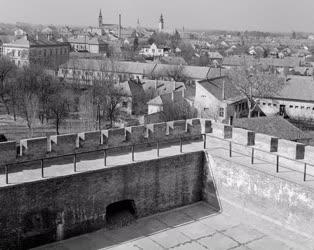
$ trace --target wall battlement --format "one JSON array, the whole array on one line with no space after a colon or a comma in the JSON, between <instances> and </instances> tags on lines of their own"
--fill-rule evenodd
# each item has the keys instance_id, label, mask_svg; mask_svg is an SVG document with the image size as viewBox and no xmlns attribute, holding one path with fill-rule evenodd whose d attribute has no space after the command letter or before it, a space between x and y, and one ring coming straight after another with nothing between
<instances>
[{"instance_id":1,"label":"wall battlement","mask_svg":"<svg viewBox=\"0 0 314 250\"><path fill-rule=\"evenodd\" d=\"M191 119L187 120L182 120L120 128L97 131L92 131L75 134L54 135L49 138L45 137L25 139L20 141L17 146L15 141L3 142L0 143L0 161L2 165L30 160L35 160L45 158L52 156L59 156L102 149L112 148L122 146L130 146L134 144L147 143L151 143L182 138L200 138L203 133L211 133L215 136L223 139L227 139L243 145L250 146L269 152L276 153L282 156L297 160L305 160L310 164L314 164L314 147L304 145L300 143L289 141L271 136L257 133L243 129L233 127L225 124L219 123L206 119Z\"/></svg>"},{"instance_id":2,"label":"wall battlement","mask_svg":"<svg viewBox=\"0 0 314 250\"><path fill-rule=\"evenodd\" d=\"M174 121L156 124L152 124L104 130L84 132L76 134L71 134L55 135L48 137L33 138L21 140L17 145L15 141L4 142L0 143L0 161L3 165L18 162L22 162L26 160L35 160L44 158L48 158L52 156L59 156L81 152L87 152L95 150L124 146L142 143L156 142L160 140L170 140L195 136L195 138L200 137L202 133L201 119L191 119L187 120ZM211 122L207 120L204 124L206 131L211 131Z\"/></svg>"}]
</instances>

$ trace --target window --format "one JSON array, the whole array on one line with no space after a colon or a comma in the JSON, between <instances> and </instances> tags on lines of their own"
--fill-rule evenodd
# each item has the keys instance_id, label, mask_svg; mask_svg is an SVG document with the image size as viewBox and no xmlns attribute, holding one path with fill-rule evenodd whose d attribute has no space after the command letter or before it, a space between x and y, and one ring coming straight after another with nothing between
<instances>
[{"instance_id":1,"label":"window","mask_svg":"<svg viewBox=\"0 0 314 250\"><path fill-rule=\"evenodd\" d=\"M301 106L301 109L304 109L304 106Z\"/></svg>"},{"instance_id":2,"label":"window","mask_svg":"<svg viewBox=\"0 0 314 250\"><path fill-rule=\"evenodd\" d=\"M298 107L300 106L295 106L296 109L300 108Z\"/></svg>"},{"instance_id":3,"label":"window","mask_svg":"<svg viewBox=\"0 0 314 250\"><path fill-rule=\"evenodd\" d=\"M224 117L224 108L219 108L219 117Z\"/></svg>"},{"instance_id":4,"label":"window","mask_svg":"<svg viewBox=\"0 0 314 250\"><path fill-rule=\"evenodd\" d=\"M266 105L266 103L263 103L263 105Z\"/></svg>"},{"instance_id":5,"label":"window","mask_svg":"<svg viewBox=\"0 0 314 250\"><path fill-rule=\"evenodd\" d=\"M129 107L128 106L128 103L125 101L122 102L122 107L125 108Z\"/></svg>"},{"instance_id":6,"label":"window","mask_svg":"<svg viewBox=\"0 0 314 250\"><path fill-rule=\"evenodd\" d=\"M274 107L277 107L277 104L273 104Z\"/></svg>"},{"instance_id":7,"label":"window","mask_svg":"<svg viewBox=\"0 0 314 250\"><path fill-rule=\"evenodd\" d=\"M310 107L307 107L307 110L310 110Z\"/></svg>"},{"instance_id":8,"label":"window","mask_svg":"<svg viewBox=\"0 0 314 250\"><path fill-rule=\"evenodd\" d=\"M19 49L18 54L19 58L21 55L21 51Z\"/></svg>"},{"instance_id":9,"label":"window","mask_svg":"<svg viewBox=\"0 0 314 250\"><path fill-rule=\"evenodd\" d=\"M268 103L268 106L271 106L271 103Z\"/></svg>"},{"instance_id":10,"label":"window","mask_svg":"<svg viewBox=\"0 0 314 250\"><path fill-rule=\"evenodd\" d=\"M293 108L293 105L290 105L289 108Z\"/></svg>"}]
</instances>

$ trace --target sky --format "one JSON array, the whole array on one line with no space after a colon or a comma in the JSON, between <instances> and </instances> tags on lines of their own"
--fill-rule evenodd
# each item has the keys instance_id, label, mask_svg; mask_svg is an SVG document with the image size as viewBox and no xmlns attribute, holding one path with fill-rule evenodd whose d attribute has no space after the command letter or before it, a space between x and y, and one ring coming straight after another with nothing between
<instances>
[{"instance_id":1,"label":"sky","mask_svg":"<svg viewBox=\"0 0 314 250\"><path fill-rule=\"evenodd\" d=\"M0 0L0 22L10 23L23 22L38 24L51 24L97 26L99 10L101 8L103 16L104 23L118 23L118 14L122 13L122 26L136 26L138 18L142 26L149 27L158 27L158 22L161 12L164 16L166 29L180 29L184 26L187 29L202 29L211 30L215 29L228 30L241 30L280 31L284 32L299 31L303 31L314 32L314 0L257 0L83 0Z\"/></svg>"}]
</instances>

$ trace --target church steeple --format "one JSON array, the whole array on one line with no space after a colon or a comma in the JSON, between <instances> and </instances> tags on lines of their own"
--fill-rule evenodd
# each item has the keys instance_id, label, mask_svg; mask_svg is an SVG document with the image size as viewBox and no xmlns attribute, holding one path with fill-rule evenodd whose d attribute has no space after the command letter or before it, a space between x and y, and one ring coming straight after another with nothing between
<instances>
[{"instance_id":1,"label":"church steeple","mask_svg":"<svg viewBox=\"0 0 314 250\"><path fill-rule=\"evenodd\" d=\"M98 19L99 27L100 28L102 28L103 24L103 19L101 9L100 10Z\"/></svg>"},{"instance_id":2,"label":"church steeple","mask_svg":"<svg viewBox=\"0 0 314 250\"><path fill-rule=\"evenodd\" d=\"M159 30L160 32L164 30L164 19L162 14L161 14L159 22Z\"/></svg>"}]
</instances>

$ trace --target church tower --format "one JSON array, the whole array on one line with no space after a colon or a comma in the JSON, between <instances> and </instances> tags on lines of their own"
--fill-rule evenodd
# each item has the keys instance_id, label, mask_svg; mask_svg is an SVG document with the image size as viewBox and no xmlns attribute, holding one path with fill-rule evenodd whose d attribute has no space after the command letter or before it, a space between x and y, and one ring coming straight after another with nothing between
<instances>
[{"instance_id":1,"label":"church tower","mask_svg":"<svg viewBox=\"0 0 314 250\"><path fill-rule=\"evenodd\" d=\"M102 28L103 24L103 19L101 9L100 10L99 17L98 18L99 28Z\"/></svg>"},{"instance_id":2,"label":"church tower","mask_svg":"<svg viewBox=\"0 0 314 250\"><path fill-rule=\"evenodd\" d=\"M161 14L159 22L159 32L162 32L164 29L164 19L162 14Z\"/></svg>"}]
</instances>

